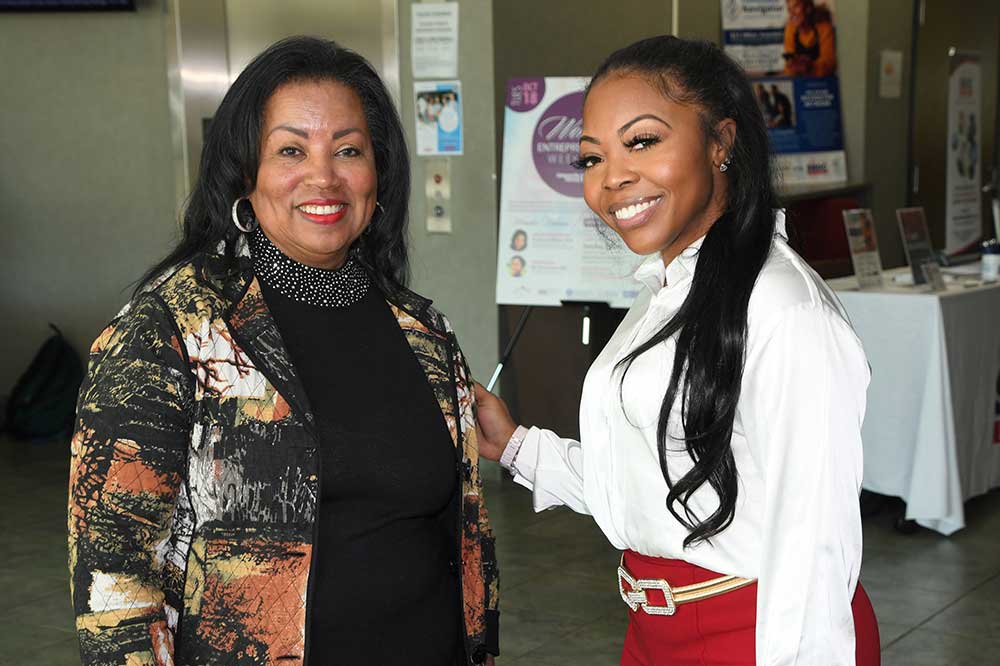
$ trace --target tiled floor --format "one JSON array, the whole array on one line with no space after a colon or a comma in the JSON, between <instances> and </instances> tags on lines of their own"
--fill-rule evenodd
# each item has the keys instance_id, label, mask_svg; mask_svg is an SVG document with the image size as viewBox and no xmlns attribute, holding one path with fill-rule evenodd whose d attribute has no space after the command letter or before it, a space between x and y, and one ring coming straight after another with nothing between
<instances>
[{"instance_id":1,"label":"tiled floor","mask_svg":"<svg viewBox=\"0 0 1000 666\"><path fill-rule=\"evenodd\" d=\"M613 580L618 554L610 548L590 519L561 509L533 515L528 494L491 468L485 471L488 503L497 536L502 578L502 657L497 663L506 666L612 666L618 663L626 617ZM893 531L888 513L865 521L865 558L862 577L879 617L885 666L1000 665L1000 493L995 492L967 504L967 528L949 539L924 530L906 537ZM18 444L0 438L0 664L42 666L78 664L66 573L65 498L68 466L65 443Z\"/></svg>"}]
</instances>

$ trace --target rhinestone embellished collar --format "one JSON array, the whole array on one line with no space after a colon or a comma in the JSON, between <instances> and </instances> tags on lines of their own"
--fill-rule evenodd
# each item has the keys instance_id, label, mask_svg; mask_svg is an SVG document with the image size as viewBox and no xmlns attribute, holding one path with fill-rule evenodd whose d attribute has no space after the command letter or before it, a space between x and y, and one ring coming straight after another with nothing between
<instances>
[{"instance_id":1,"label":"rhinestone embellished collar","mask_svg":"<svg viewBox=\"0 0 1000 666\"><path fill-rule=\"evenodd\" d=\"M259 227L249 236L255 276L263 283L288 298L319 307L347 307L359 302L367 293L371 283L366 271L353 257L349 257L343 266L335 270L328 270L312 267L293 260L280 251L268 238Z\"/></svg>"}]
</instances>

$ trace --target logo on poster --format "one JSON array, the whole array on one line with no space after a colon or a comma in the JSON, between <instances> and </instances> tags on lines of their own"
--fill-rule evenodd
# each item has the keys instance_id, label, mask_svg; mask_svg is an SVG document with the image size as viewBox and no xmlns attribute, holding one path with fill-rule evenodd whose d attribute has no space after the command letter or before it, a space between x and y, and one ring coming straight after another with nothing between
<instances>
[{"instance_id":1,"label":"logo on poster","mask_svg":"<svg viewBox=\"0 0 1000 666\"><path fill-rule=\"evenodd\" d=\"M579 154L579 139L582 133L582 114L583 92L579 91L564 96L558 99L545 110L537 124L533 135L532 150L533 160L539 175L546 184L556 191L567 196L579 198L583 197L582 173L573 168L572 163Z\"/></svg>"},{"instance_id":2,"label":"logo on poster","mask_svg":"<svg viewBox=\"0 0 1000 666\"><path fill-rule=\"evenodd\" d=\"M535 108L541 101L545 94L545 78L516 78L509 80L506 106L515 112L526 112Z\"/></svg>"},{"instance_id":3,"label":"logo on poster","mask_svg":"<svg viewBox=\"0 0 1000 666\"><path fill-rule=\"evenodd\" d=\"M807 172L810 176L821 175L826 175L829 171L828 165L824 162L810 162L807 166Z\"/></svg>"}]
</instances>

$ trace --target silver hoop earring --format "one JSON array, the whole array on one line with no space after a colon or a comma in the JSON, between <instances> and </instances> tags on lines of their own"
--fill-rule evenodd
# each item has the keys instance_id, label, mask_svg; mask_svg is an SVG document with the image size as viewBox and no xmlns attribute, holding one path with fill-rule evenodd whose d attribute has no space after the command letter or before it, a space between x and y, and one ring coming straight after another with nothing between
<instances>
[{"instance_id":1,"label":"silver hoop earring","mask_svg":"<svg viewBox=\"0 0 1000 666\"><path fill-rule=\"evenodd\" d=\"M376 206L384 217L385 214L387 213L381 203L377 200L376 201Z\"/></svg>"},{"instance_id":2,"label":"silver hoop earring","mask_svg":"<svg viewBox=\"0 0 1000 666\"><path fill-rule=\"evenodd\" d=\"M249 197L239 197L234 203L231 210L231 214L232 220L237 229L244 233L251 233L257 228L258 224L256 218L252 217L251 222L247 225L241 223L238 209L239 205L242 201L247 201L249 204Z\"/></svg>"}]
</instances>

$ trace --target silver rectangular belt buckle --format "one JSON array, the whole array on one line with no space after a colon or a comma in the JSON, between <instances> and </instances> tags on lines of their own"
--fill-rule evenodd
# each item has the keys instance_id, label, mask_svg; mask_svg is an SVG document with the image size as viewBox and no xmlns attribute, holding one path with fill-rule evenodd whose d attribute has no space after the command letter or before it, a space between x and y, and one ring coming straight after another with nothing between
<instances>
[{"instance_id":1,"label":"silver rectangular belt buckle","mask_svg":"<svg viewBox=\"0 0 1000 666\"><path fill-rule=\"evenodd\" d=\"M622 566L618 567L618 584L621 597L634 613L640 608L649 615L673 616L676 611L676 605L671 587L665 579L634 579ZM666 602L663 606L651 604L646 597L647 589L657 589L663 592ZM628 584L631 589L626 590L623 582Z\"/></svg>"}]
</instances>

